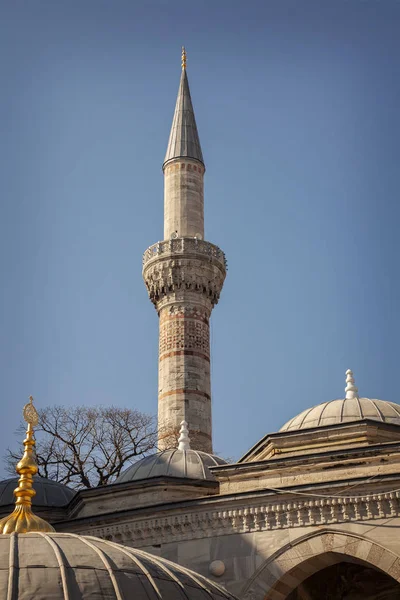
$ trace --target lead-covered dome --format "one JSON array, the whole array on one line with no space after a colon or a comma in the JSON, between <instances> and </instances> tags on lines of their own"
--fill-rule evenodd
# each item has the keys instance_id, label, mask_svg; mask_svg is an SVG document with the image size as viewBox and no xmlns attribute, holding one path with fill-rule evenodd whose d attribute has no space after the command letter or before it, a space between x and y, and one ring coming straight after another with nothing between
<instances>
[{"instance_id":1,"label":"lead-covered dome","mask_svg":"<svg viewBox=\"0 0 400 600\"><path fill-rule=\"evenodd\" d=\"M187 421L181 422L180 436L178 442L178 448L174 448L165 450L144 458L133 464L127 469L117 478L116 483L120 483L159 477L172 477L214 481L216 479L208 467L211 467L226 464L226 461L214 455L204 452L190 449L190 441L188 435Z\"/></svg>"},{"instance_id":2,"label":"lead-covered dome","mask_svg":"<svg viewBox=\"0 0 400 600\"><path fill-rule=\"evenodd\" d=\"M235 600L233 596L206 578L167 560L153 556L145 552L93 537L80 536L68 533L33 533L0 535L0 600L33 598L37 600L63 600L67 598L77 600L116 600L147 600L154 598L161 600L175 600L182 597L188 600Z\"/></svg>"},{"instance_id":3,"label":"lead-covered dome","mask_svg":"<svg viewBox=\"0 0 400 600\"><path fill-rule=\"evenodd\" d=\"M370 419L400 425L400 406L394 403L377 399L361 398L353 399L340 399L329 401L308 409L304 411L286 423L279 431L283 431L296 430L354 421L365 419Z\"/></svg>"},{"instance_id":4,"label":"lead-covered dome","mask_svg":"<svg viewBox=\"0 0 400 600\"><path fill-rule=\"evenodd\" d=\"M72 489L65 485L46 478L36 477L34 487L36 493L32 500L33 506L48 507L62 507L67 505L74 496L76 492ZM0 508L15 503L13 491L18 485L18 477L13 477L0 482Z\"/></svg>"},{"instance_id":5,"label":"lead-covered dome","mask_svg":"<svg viewBox=\"0 0 400 600\"><path fill-rule=\"evenodd\" d=\"M159 452L155 454L142 459L130 466L117 478L116 483L146 479L157 477L172 477L187 478L201 480L215 480L214 476L208 468L211 467L226 464L226 461L216 456L201 451L191 450L181 450L176 448Z\"/></svg>"},{"instance_id":6,"label":"lead-covered dome","mask_svg":"<svg viewBox=\"0 0 400 600\"><path fill-rule=\"evenodd\" d=\"M355 385L352 371L348 370L346 373L346 397L343 399L338 399L323 403L306 410L290 420L279 430L282 432L310 428L356 421L366 419L370 419L382 422L400 425L400 405L395 403L376 399L371 399L358 396L358 390Z\"/></svg>"}]
</instances>

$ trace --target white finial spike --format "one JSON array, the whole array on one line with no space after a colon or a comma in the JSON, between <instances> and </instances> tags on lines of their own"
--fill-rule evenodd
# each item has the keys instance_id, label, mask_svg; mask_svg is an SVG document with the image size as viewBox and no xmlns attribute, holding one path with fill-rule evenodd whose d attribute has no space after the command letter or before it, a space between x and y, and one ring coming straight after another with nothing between
<instances>
[{"instance_id":1,"label":"white finial spike","mask_svg":"<svg viewBox=\"0 0 400 600\"><path fill-rule=\"evenodd\" d=\"M346 394L345 398L347 399L358 398L358 389L355 385L355 383L353 373L349 368L346 372L346 386L345 390Z\"/></svg>"},{"instance_id":2,"label":"white finial spike","mask_svg":"<svg viewBox=\"0 0 400 600\"><path fill-rule=\"evenodd\" d=\"M181 422L180 435L178 441L178 449L181 450L190 450L190 441L189 437L188 424L185 420Z\"/></svg>"}]
</instances>

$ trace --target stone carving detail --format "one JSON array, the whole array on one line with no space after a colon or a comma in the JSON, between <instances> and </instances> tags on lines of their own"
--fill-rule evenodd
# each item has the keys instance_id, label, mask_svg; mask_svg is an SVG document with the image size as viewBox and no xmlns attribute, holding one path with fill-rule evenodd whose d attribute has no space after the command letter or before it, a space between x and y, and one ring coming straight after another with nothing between
<instances>
[{"instance_id":1,"label":"stone carving detail","mask_svg":"<svg viewBox=\"0 0 400 600\"><path fill-rule=\"evenodd\" d=\"M143 253L143 267L151 260L165 254L188 254L192 253L197 254L202 254L208 257L212 257L221 262L225 270L227 269L227 262L224 252L217 246L209 242L195 238L178 238L165 241L162 241L152 245Z\"/></svg>"},{"instance_id":2,"label":"stone carving detail","mask_svg":"<svg viewBox=\"0 0 400 600\"><path fill-rule=\"evenodd\" d=\"M224 253L216 246L208 242L191 238L179 238L172 240L158 243L148 248L144 254L143 263L143 276L151 301L157 306L160 299L169 294L184 290L194 291L206 296L209 300L212 307L218 302L226 274L226 261Z\"/></svg>"},{"instance_id":3,"label":"stone carving detail","mask_svg":"<svg viewBox=\"0 0 400 600\"><path fill-rule=\"evenodd\" d=\"M79 532L83 535L92 535L108 539L121 539L127 544L131 543L137 547L166 542L208 537L214 537L219 535L314 525L325 525L349 521L372 520L380 518L396 517L400 515L400 492L380 492L350 499L337 497L333 498L317 498L296 500L288 502L244 506L236 508L181 514L175 514L157 518L136 520L113 526L101 527Z\"/></svg>"},{"instance_id":4,"label":"stone carving detail","mask_svg":"<svg viewBox=\"0 0 400 600\"><path fill-rule=\"evenodd\" d=\"M210 351L209 330L209 324L198 318L190 318L190 313L186 313L184 318L181 317L161 319L160 324L159 347L159 352L160 356L164 353L172 350L181 349L191 349L200 351L209 356Z\"/></svg>"}]
</instances>

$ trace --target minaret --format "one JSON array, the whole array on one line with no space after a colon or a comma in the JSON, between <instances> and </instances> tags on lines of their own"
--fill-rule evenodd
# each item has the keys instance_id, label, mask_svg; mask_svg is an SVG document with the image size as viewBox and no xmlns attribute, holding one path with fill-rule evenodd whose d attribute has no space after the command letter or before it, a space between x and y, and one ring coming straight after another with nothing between
<instances>
[{"instance_id":1,"label":"minaret","mask_svg":"<svg viewBox=\"0 0 400 600\"><path fill-rule=\"evenodd\" d=\"M218 301L226 274L226 261L224 253L216 246L204 240L204 204L203 181L205 168L190 93L186 67L186 51L182 48L182 71L172 126L163 168L164 178L164 240L147 249L143 258L143 276L150 298L159 314L159 362L158 417L159 445L161 449L175 445L182 420L189 423L192 448L212 453L212 438L209 321L212 309Z\"/></svg>"}]
</instances>

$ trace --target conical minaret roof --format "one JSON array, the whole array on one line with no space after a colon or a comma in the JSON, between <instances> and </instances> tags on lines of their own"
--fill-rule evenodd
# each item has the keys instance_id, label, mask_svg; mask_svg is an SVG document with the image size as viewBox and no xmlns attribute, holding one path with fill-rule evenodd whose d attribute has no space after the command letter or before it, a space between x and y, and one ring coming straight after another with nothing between
<instances>
[{"instance_id":1,"label":"conical minaret roof","mask_svg":"<svg viewBox=\"0 0 400 600\"><path fill-rule=\"evenodd\" d=\"M182 55L182 71L171 131L164 163L176 158L183 157L193 158L204 164L204 162L198 132L192 103L186 69L186 53L183 48Z\"/></svg>"}]
</instances>

